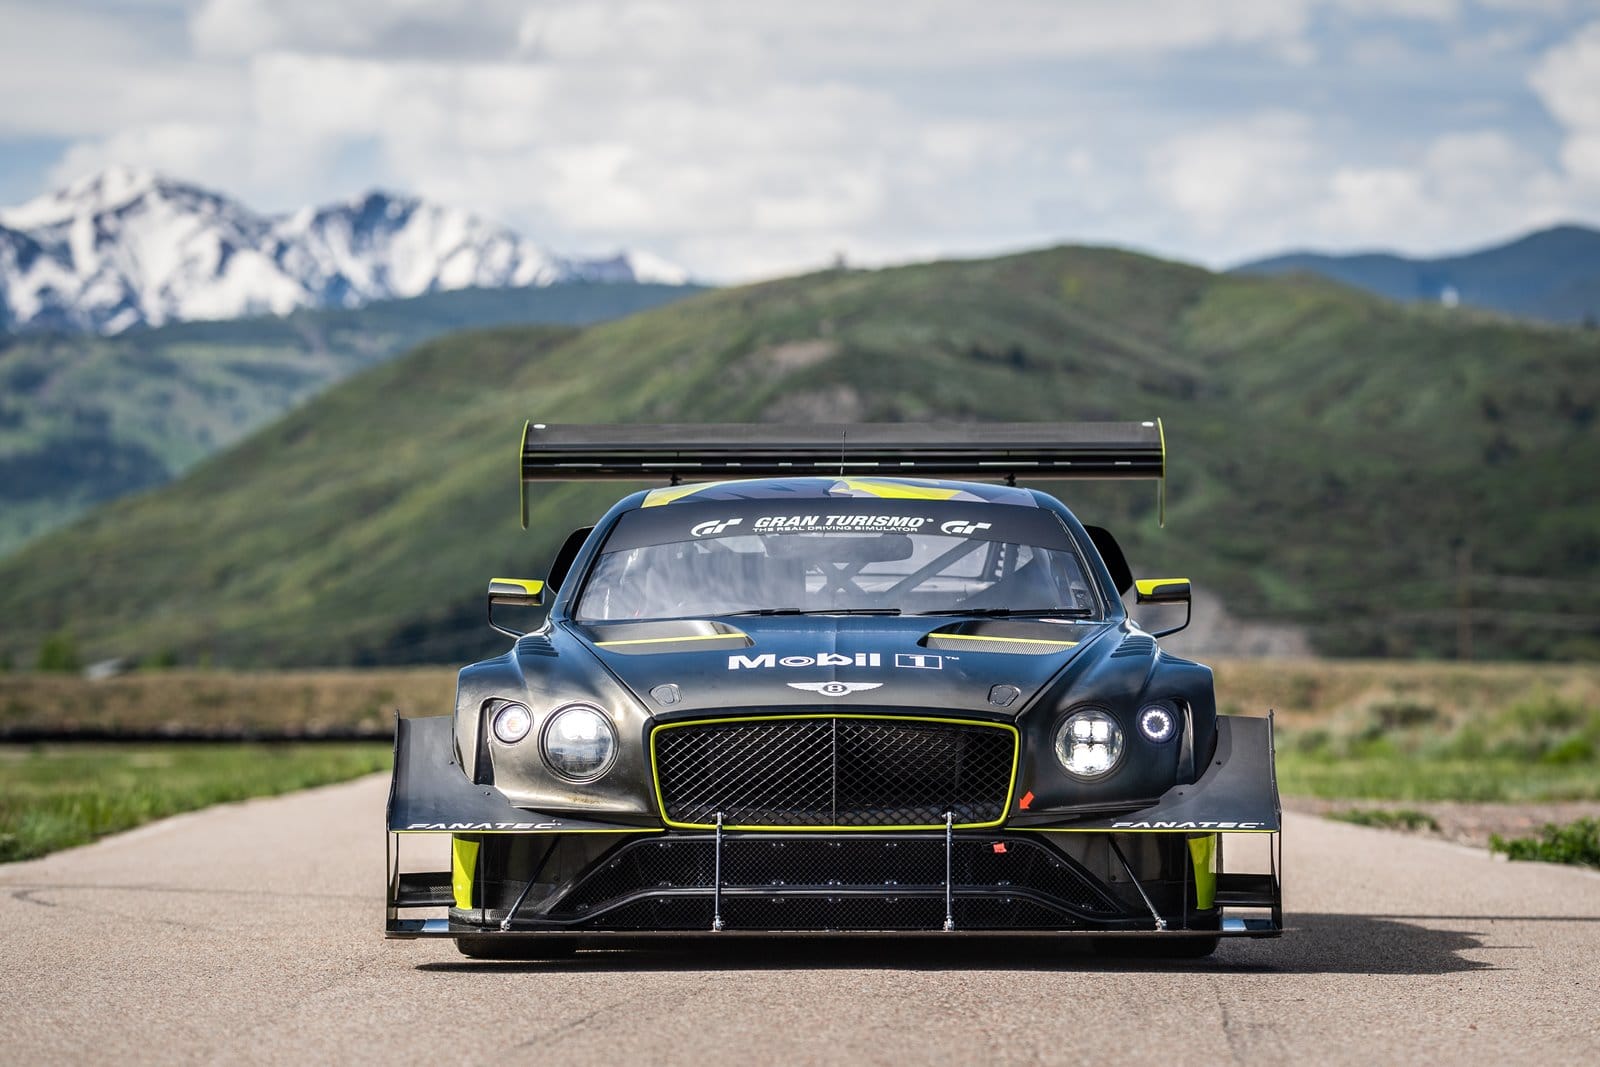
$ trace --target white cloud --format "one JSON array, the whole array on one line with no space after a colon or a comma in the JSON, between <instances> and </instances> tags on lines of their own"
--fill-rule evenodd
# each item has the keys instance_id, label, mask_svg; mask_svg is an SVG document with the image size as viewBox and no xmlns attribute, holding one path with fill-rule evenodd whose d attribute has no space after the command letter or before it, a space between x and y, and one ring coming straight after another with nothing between
<instances>
[{"instance_id":1,"label":"white cloud","mask_svg":"<svg viewBox=\"0 0 1600 1067\"><path fill-rule=\"evenodd\" d=\"M1345 13L1364 17L1387 16L1409 19L1446 21L1455 19L1460 13L1462 5L1458 0L1324 0L1328 5Z\"/></svg>"},{"instance_id":2,"label":"white cloud","mask_svg":"<svg viewBox=\"0 0 1600 1067\"><path fill-rule=\"evenodd\" d=\"M1150 151L1148 163L1150 181L1157 194L1179 212L1192 231L1204 237L1225 237L1234 242L1266 226L1276 226L1283 214L1306 202L1315 150L1310 119L1292 112L1268 112L1242 123L1208 127L1174 137Z\"/></svg>"},{"instance_id":3,"label":"white cloud","mask_svg":"<svg viewBox=\"0 0 1600 1067\"><path fill-rule=\"evenodd\" d=\"M1214 263L1289 243L1467 244L1493 227L1583 209L1600 174L1599 30L1586 31L1540 61L1531 83L1567 133L1560 162L1526 146L1516 111L1499 112L1469 54L1430 46L1429 32L1491 42L1508 69L1549 33L1508 13L1467 26L1480 6L1448 0L992 0L927 0L908 6L825 0L790 6L722 0L144 0L144 12L83 13L69 0L45 9L0 0L0 89L24 105L0 113L0 132L72 139L54 175L64 179L115 161L151 166L232 191L269 210L356 192L352 182L398 186L513 223L554 246L592 252L635 243L683 260L704 276L735 277L823 263L841 249L860 263L1082 238L1152 247ZM1389 131L1386 114L1364 114L1335 76L1382 57L1384 108L1410 117L1404 132ZM1467 91L1453 94L1432 81L1453 71Z\"/></svg>"},{"instance_id":4,"label":"white cloud","mask_svg":"<svg viewBox=\"0 0 1600 1067\"><path fill-rule=\"evenodd\" d=\"M1600 21L1591 24L1573 38L1548 52L1531 73L1530 82L1550 112L1565 128L1566 138L1562 151L1563 164L1576 181L1595 184L1594 192L1600 193Z\"/></svg>"}]
</instances>

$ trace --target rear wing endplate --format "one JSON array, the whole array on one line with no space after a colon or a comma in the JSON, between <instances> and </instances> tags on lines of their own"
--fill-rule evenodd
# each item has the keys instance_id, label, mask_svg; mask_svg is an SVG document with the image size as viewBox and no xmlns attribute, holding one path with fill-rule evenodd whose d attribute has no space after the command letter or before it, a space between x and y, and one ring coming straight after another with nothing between
<instances>
[{"instance_id":1,"label":"rear wing endplate","mask_svg":"<svg viewBox=\"0 0 1600 1067\"><path fill-rule=\"evenodd\" d=\"M891 477L993 479L1152 479L1164 483L1166 464L1163 426L1156 421L1057 423L969 423L557 425L529 422L524 427L519 454L523 528L527 526L526 483L536 481L589 480L717 480L770 477L877 475Z\"/></svg>"}]
</instances>

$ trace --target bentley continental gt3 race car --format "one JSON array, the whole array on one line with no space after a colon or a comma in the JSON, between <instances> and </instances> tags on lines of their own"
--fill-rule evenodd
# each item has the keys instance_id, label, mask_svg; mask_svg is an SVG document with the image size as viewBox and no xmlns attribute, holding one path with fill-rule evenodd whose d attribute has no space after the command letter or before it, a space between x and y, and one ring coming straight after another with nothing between
<instances>
[{"instance_id":1,"label":"bentley continental gt3 race car","mask_svg":"<svg viewBox=\"0 0 1600 1067\"><path fill-rule=\"evenodd\" d=\"M1018 480L1165 477L1165 444L1159 422L1087 424L772 426L527 426L520 451L525 513L528 482L607 479L667 483L626 496L594 525L573 531L543 580L497 578L488 585L489 623L513 640L505 654L462 669L453 715L398 720L388 819L387 937L450 937L471 956L540 956L615 937L842 932L1093 936L1101 946L1204 956L1225 936L1277 936L1282 930L1280 820L1270 718L1217 715L1211 669L1164 651L1156 640L1188 624L1187 579L1135 580L1113 536ZM409 839L448 834L450 870L409 872L400 855ZM526 634L506 626L504 608L549 603L544 623ZM1145 604L1183 621L1148 633L1123 604ZM1224 840L1253 845L1249 871L1224 862Z\"/></svg>"}]
</instances>

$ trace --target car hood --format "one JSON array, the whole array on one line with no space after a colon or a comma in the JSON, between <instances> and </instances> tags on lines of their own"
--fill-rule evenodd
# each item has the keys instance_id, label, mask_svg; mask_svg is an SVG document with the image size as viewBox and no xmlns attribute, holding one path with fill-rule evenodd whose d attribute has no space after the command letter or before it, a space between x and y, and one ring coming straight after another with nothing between
<instances>
[{"instance_id":1,"label":"car hood","mask_svg":"<svg viewBox=\"0 0 1600 1067\"><path fill-rule=\"evenodd\" d=\"M1104 622L983 619L949 616L811 616L751 617L635 623L565 624L564 629L587 647L656 717L666 719L709 710L774 708L878 708L963 711L1015 716L1065 666L1084 653L1110 626Z\"/></svg>"}]
</instances>

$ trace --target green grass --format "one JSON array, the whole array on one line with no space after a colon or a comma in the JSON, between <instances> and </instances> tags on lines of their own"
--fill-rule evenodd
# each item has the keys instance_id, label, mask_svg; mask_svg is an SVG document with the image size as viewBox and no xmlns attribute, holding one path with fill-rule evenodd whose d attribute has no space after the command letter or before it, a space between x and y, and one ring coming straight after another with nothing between
<instances>
[{"instance_id":1,"label":"green grass","mask_svg":"<svg viewBox=\"0 0 1600 1067\"><path fill-rule=\"evenodd\" d=\"M390 747L383 744L323 744L303 745L187 744L183 745L121 745L0 746L0 862L22 860L78 845L158 819L219 803L281 793L344 780L390 767Z\"/></svg>"},{"instance_id":2,"label":"green grass","mask_svg":"<svg viewBox=\"0 0 1600 1067\"><path fill-rule=\"evenodd\" d=\"M1393 757L1384 758L1312 759L1287 751L1278 758L1278 780L1282 794L1332 799L1360 799L1420 802L1429 801L1524 802L1600 800L1600 771L1592 764L1557 767L1512 760L1415 760Z\"/></svg>"},{"instance_id":3,"label":"green grass","mask_svg":"<svg viewBox=\"0 0 1600 1067\"><path fill-rule=\"evenodd\" d=\"M1326 818L1362 826L1411 831L1425 830L1436 831L1440 829L1437 820L1427 813L1411 809L1392 809L1352 808L1324 813Z\"/></svg>"},{"instance_id":4,"label":"green grass","mask_svg":"<svg viewBox=\"0 0 1600 1067\"><path fill-rule=\"evenodd\" d=\"M1280 787L1284 794L1386 800L1520 802L1600 799L1600 702L1535 691L1516 700L1466 713L1442 710L1426 699L1378 698L1323 723L1286 727L1279 741L1278 768Z\"/></svg>"},{"instance_id":5,"label":"green grass","mask_svg":"<svg viewBox=\"0 0 1600 1067\"><path fill-rule=\"evenodd\" d=\"M1600 868L1600 819L1585 818L1566 825L1546 824L1538 837L1505 839L1496 834L1491 838L1490 847L1492 851L1504 853L1512 860L1537 861L1579 865Z\"/></svg>"}]
</instances>

